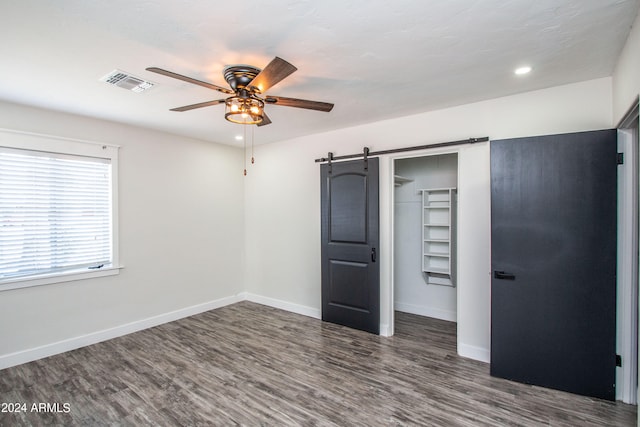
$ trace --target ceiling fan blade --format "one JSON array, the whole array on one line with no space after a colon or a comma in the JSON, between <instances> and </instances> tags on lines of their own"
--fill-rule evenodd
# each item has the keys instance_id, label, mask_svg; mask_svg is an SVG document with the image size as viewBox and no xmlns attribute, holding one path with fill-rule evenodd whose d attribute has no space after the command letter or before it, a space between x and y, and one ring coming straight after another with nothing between
<instances>
[{"instance_id":1,"label":"ceiling fan blade","mask_svg":"<svg viewBox=\"0 0 640 427\"><path fill-rule=\"evenodd\" d=\"M234 94L235 92L229 89L225 88L206 82L195 79L179 74L159 68L155 67L150 67L145 70L159 74L174 78L179 80L198 85L204 87L222 92L228 94Z\"/></svg>"},{"instance_id":2,"label":"ceiling fan blade","mask_svg":"<svg viewBox=\"0 0 640 427\"><path fill-rule=\"evenodd\" d=\"M265 103L276 105L291 107L301 108L320 111L327 112L331 111L335 104L330 103L291 98L275 96L269 96L264 99Z\"/></svg>"},{"instance_id":3,"label":"ceiling fan blade","mask_svg":"<svg viewBox=\"0 0 640 427\"><path fill-rule=\"evenodd\" d=\"M261 93L265 93L270 87L272 87L285 78L297 70L297 68L288 62L276 56L248 85L255 88Z\"/></svg>"},{"instance_id":4,"label":"ceiling fan blade","mask_svg":"<svg viewBox=\"0 0 640 427\"><path fill-rule=\"evenodd\" d=\"M204 102L170 109L170 111L175 111L182 112L191 110L199 108L211 106L223 103L225 103L226 99L219 99L217 100Z\"/></svg>"},{"instance_id":5,"label":"ceiling fan blade","mask_svg":"<svg viewBox=\"0 0 640 427\"><path fill-rule=\"evenodd\" d=\"M272 123L269 117L263 112L263 120L259 123L257 125L258 127L268 125Z\"/></svg>"}]
</instances>

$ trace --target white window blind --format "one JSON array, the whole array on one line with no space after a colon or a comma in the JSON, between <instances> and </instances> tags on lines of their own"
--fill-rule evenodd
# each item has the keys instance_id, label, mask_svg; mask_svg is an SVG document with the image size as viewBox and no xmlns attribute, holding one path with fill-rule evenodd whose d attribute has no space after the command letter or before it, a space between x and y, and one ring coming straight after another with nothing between
<instances>
[{"instance_id":1,"label":"white window blind","mask_svg":"<svg viewBox=\"0 0 640 427\"><path fill-rule=\"evenodd\" d=\"M97 269L109 266L113 260L111 165L108 159L10 149L0 149L0 282L4 279L46 275L82 269Z\"/></svg>"}]
</instances>

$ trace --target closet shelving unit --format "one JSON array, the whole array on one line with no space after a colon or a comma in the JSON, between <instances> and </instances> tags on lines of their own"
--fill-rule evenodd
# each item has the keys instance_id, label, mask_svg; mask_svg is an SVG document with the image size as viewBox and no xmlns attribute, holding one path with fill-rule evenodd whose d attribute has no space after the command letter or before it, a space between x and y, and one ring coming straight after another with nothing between
<instances>
[{"instance_id":1,"label":"closet shelving unit","mask_svg":"<svg viewBox=\"0 0 640 427\"><path fill-rule=\"evenodd\" d=\"M434 189L422 189L418 190L422 195L422 270L428 284L455 286L455 238L456 200L457 192L456 188L436 188Z\"/></svg>"}]
</instances>

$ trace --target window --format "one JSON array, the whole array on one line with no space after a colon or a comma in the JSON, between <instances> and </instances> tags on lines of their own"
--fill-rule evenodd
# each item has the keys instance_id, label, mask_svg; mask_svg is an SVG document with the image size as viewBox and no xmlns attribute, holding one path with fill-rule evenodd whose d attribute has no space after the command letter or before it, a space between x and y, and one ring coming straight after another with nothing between
<instances>
[{"instance_id":1,"label":"window","mask_svg":"<svg viewBox=\"0 0 640 427\"><path fill-rule=\"evenodd\" d=\"M114 186L114 164L117 160L117 147L37 135L8 132L0 135L0 290L71 280L117 272L116 230Z\"/></svg>"}]
</instances>

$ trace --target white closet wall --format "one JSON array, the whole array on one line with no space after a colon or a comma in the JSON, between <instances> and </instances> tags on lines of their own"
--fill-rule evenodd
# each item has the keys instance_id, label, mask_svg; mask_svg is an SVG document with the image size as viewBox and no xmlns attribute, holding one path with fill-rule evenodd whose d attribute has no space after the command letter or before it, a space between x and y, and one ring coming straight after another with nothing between
<instances>
[{"instance_id":1,"label":"white closet wall","mask_svg":"<svg viewBox=\"0 0 640 427\"><path fill-rule=\"evenodd\" d=\"M395 160L395 174L412 180L395 187L394 256L394 297L396 310L456 322L457 299L456 287L428 284L422 271L422 194L417 190L428 188L442 188L457 187L457 153Z\"/></svg>"}]
</instances>

